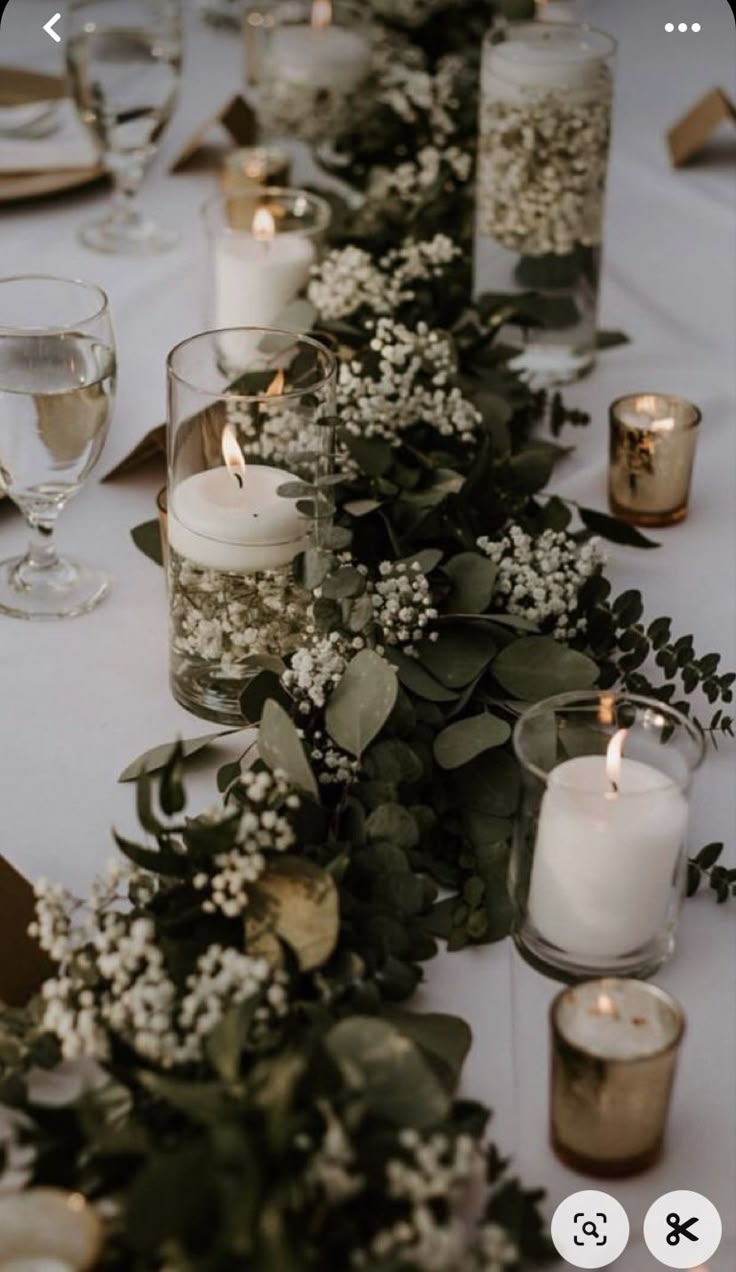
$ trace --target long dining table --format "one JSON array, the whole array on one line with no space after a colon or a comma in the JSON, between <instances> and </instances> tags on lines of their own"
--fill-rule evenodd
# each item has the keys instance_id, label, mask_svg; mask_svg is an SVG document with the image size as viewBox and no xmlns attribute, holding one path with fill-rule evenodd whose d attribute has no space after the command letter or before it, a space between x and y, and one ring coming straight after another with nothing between
<instances>
[{"instance_id":1,"label":"long dining table","mask_svg":"<svg viewBox=\"0 0 736 1272\"><path fill-rule=\"evenodd\" d=\"M118 338L119 392L113 427L96 475L60 519L59 544L110 570L111 595L95 612L76 620L38 625L0 616L0 798L3 853L30 879L44 874L82 891L113 852L111 826L130 832L135 825L131 787L116 780L131 759L154 744L209 730L174 702L167 681L167 610L164 574L133 545L130 528L153 517L163 471L148 466L106 483L100 481L165 414L165 354L180 340L206 326L207 260L199 207L217 185L211 168L170 173L173 158L197 128L245 86L238 36L209 28L191 13L180 107L143 188L145 201L160 220L179 229L179 246L169 254L140 260L94 254L79 244L77 231L110 197L104 185L0 209L0 275L47 272L96 280L110 296ZM724 0L698 0L699 33L665 33L665 22L679 16L670 0L589 0L584 15L618 39L616 110L608 200L601 327L625 330L631 343L602 354L590 376L564 392L568 401L591 414L590 426L563 435L574 449L552 478L561 495L604 509L608 404L623 392L655 390L681 394L700 405L703 417L690 514L682 524L657 533L657 551L607 545L609 575L615 589L641 588L649 617L667 614L676 632L693 634L698 652L721 651L725 671L736 666L736 588L734 579L736 439L736 185L734 136L725 128L691 165L673 169L664 140L668 127L714 86L736 94L733 17ZM685 903L674 957L655 979L682 1001L688 1022L663 1160L640 1177L605 1185L626 1207L631 1223L631 1244L616 1266L626 1272L657 1266L643 1244L642 1217L658 1195L680 1187L707 1194L721 1212L725 1235L710 1272L735 1272L736 1252L736 903L720 907L706 894ZM463 1089L493 1106L492 1132L524 1181L546 1187L548 1214L568 1194L597 1184L562 1167L547 1145L548 1008L558 986L526 965L509 941L437 957L427 968L417 1007L458 1012L471 1022L474 1036ZM725 740L709 752L693 790L690 847L724 839L728 864L736 862L736 791L733 744ZM3 23L0 62L58 71L62 52L40 32L50 10L45 0L14 0ZM22 550L26 530L6 499L0 503L0 555ZM204 759L191 765L191 805L214 799L213 765ZM296 176L315 179L307 153L296 147ZM223 759L235 754L227 738L218 745Z\"/></svg>"}]
</instances>

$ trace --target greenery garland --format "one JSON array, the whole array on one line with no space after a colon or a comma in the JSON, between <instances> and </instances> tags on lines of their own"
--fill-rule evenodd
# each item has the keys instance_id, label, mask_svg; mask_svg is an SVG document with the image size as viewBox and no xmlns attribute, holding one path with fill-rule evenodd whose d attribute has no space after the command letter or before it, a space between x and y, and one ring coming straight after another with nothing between
<instances>
[{"instance_id":1,"label":"greenery garland","mask_svg":"<svg viewBox=\"0 0 736 1272\"><path fill-rule=\"evenodd\" d=\"M300 581L313 592L312 625L290 660L262 659L243 698L244 721L259 722L258 761L219 768L220 802L198 816L186 817L182 767L212 736L151 751L122 776L137 779L143 845L116 838L123 855L82 904L46 881L38 885L37 937L59 967L30 1011L0 1016L0 1192L50 1183L84 1192L105 1219L104 1268L305 1272L318 1268L369 1269L373 1272L496 1272L529 1266L550 1256L537 1193L521 1187L485 1136L489 1114L481 1105L455 1096L471 1032L461 1020L404 1008L442 937L451 948L501 939L510 929L505 863L520 782L509 734L521 705L557 691L620 684L690 709L693 692L713 704L705 728L729 735L732 675L720 674L717 654L696 657L690 636L673 641L668 618L644 624L638 592L612 599L592 533L652 547L636 530L543 492L565 448L555 439L565 424L584 422L515 377L497 335L505 322L545 323L554 302L532 294L470 301L468 258L476 94L472 49L490 6L417 0L395 7L373 0L378 14L407 19L410 70L385 82L367 124L338 141L331 164L346 164L365 196L357 211L339 206L333 248L309 287L321 330L334 341L341 358L338 425L347 459L329 495L337 510L330 543L300 558ZM719 845L708 845L691 864L690 892L707 876L720 901L736 890L736 874L718 865ZM300 494L318 502L328 493L318 487Z\"/></svg>"}]
</instances>

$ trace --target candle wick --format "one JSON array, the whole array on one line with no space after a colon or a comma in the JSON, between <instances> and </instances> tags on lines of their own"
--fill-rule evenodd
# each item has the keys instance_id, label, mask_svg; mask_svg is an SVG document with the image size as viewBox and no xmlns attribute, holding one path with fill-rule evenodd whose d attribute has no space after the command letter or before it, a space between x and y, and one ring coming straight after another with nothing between
<instances>
[{"instance_id":1,"label":"candle wick","mask_svg":"<svg viewBox=\"0 0 736 1272\"><path fill-rule=\"evenodd\" d=\"M243 478L241 474L237 472L234 472L234 477L238 484L240 489L242 490L244 486Z\"/></svg>"}]
</instances>

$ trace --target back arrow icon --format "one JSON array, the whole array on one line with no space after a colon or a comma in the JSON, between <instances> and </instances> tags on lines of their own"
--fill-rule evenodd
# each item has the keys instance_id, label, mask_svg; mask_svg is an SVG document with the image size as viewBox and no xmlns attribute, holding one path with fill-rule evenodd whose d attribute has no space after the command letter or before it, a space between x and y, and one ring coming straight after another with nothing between
<instances>
[{"instance_id":1,"label":"back arrow icon","mask_svg":"<svg viewBox=\"0 0 736 1272\"><path fill-rule=\"evenodd\" d=\"M62 14L58 12L44 25L43 30L57 43L61 42L61 38L54 29Z\"/></svg>"}]
</instances>

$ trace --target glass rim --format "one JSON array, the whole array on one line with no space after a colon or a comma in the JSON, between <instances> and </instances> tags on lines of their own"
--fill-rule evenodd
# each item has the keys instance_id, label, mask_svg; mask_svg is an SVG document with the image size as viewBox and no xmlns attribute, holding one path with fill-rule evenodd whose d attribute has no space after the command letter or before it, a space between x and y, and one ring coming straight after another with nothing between
<instances>
[{"instance_id":1,"label":"glass rim","mask_svg":"<svg viewBox=\"0 0 736 1272\"><path fill-rule=\"evenodd\" d=\"M613 976L596 978L565 986L556 994L549 1007L549 1019L554 1038L589 1059L611 1065L636 1065L658 1059L677 1050L681 1045L687 1026L687 1018L683 1006L672 994L651 982L632 977L619 977ZM606 1057L585 1047L581 1044L570 1040L563 1031L559 1021L559 1014L562 1003L566 996L585 984L599 984L603 990L629 984L635 984L672 1012L675 1021L674 1034L670 1042L654 1050L642 1055L626 1057Z\"/></svg>"},{"instance_id":2,"label":"glass rim","mask_svg":"<svg viewBox=\"0 0 736 1272\"><path fill-rule=\"evenodd\" d=\"M0 277L0 292L6 284L41 282L57 284L77 288L87 293L96 293L99 303L94 311L84 316L80 316L67 323L55 323L43 326L25 326L18 324L7 325L0 320L0 334L17 333L45 335L49 333L73 331L81 324L93 321L109 311L110 303L107 294L100 285L80 278L73 278L52 274L20 274Z\"/></svg>"},{"instance_id":3,"label":"glass rim","mask_svg":"<svg viewBox=\"0 0 736 1272\"><path fill-rule=\"evenodd\" d=\"M276 0L268 8L263 0L246 0L244 7L243 21L252 27L270 32L279 27L302 24L306 13L309 18L313 0ZM362 26L370 27L370 21L365 12L365 7L357 0L333 0L333 11L349 13L359 19Z\"/></svg>"},{"instance_id":4,"label":"glass rim","mask_svg":"<svg viewBox=\"0 0 736 1272\"><path fill-rule=\"evenodd\" d=\"M705 742L703 736L689 719L675 708L654 698L618 690L593 690L574 691L553 695L527 707L518 718L512 733L512 744L514 753L524 769L532 773L547 787L552 769L545 771L527 757L521 739L524 726L533 718L544 710L553 712L560 708L569 708L578 703L581 708L598 703L603 695L608 694L616 700L624 700L667 716L683 730L696 748L696 756L693 762L688 764L688 773L684 782L672 778L672 785L679 790L684 786L701 765L705 754ZM618 797L628 800L651 796L653 786L642 790L621 793Z\"/></svg>"},{"instance_id":5,"label":"glass rim","mask_svg":"<svg viewBox=\"0 0 736 1272\"><path fill-rule=\"evenodd\" d=\"M311 393L316 393L336 381L338 366L337 357L323 342L314 337L284 329L252 326L239 326L212 329L187 337L172 348L166 358L167 377L169 382L175 381L200 396L236 402L261 403L266 400L274 404L281 401L299 399ZM325 358L329 369L327 373L313 383L266 397L266 392L248 394L231 391L225 385L220 391L204 388L194 383L175 369L174 358L186 348L206 339L212 341L215 337L243 333L258 333L263 336L286 336L293 345L301 344L307 345Z\"/></svg>"},{"instance_id":6,"label":"glass rim","mask_svg":"<svg viewBox=\"0 0 736 1272\"><path fill-rule=\"evenodd\" d=\"M653 391L643 391L623 394L613 400L609 407L609 417L612 423L620 424L625 428L636 428L646 432L653 427L656 421L651 421L650 425L629 425L620 418L620 409L623 403L633 404L635 400L644 397L655 398L678 402L692 412L692 418L686 422L675 421L675 427L671 432L684 432L699 428L703 418L702 412L699 407L688 399L676 394Z\"/></svg>"},{"instance_id":7,"label":"glass rim","mask_svg":"<svg viewBox=\"0 0 736 1272\"><path fill-rule=\"evenodd\" d=\"M230 200L250 194L259 202L272 197L291 198L292 202L296 202L298 198L307 201L315 211L315 223L309 227L296 226L286 229L281 229L276 225L274 238L292 235L311 238L329 228L332 216L332 210L329 203L324 197L296 187L262 185L255 183L244 175L242 190L232 189L211 196L202 203L200 212L208 227L210 213L216 209L221 208ZM217 227L218 233L235 236L245 235L252 236L252 230L225 225Z\"/></svg>"},{"instance_id":8,"label":"glass rim","mask_svg":"<svg viewBox=\"0 0 736 1272\"><path fill-rule=\"evenodd\" d=\"M485 37L485 42L494 47L500 48L510 40L516 40L517 36L528 35L532 33L536 35L553 34L558 37L580 35L597 38L605 47L597 51L591 48L591 52L602 60L609 61L616 57L619 41L608 32L580 21L571 23L548 21L543 19L514 23L508 40L496 41L492 39L493 32L489 31ZM528 59L522 56L516 59L517 64L528 65Z\"/></svg>"}]
</instances>

